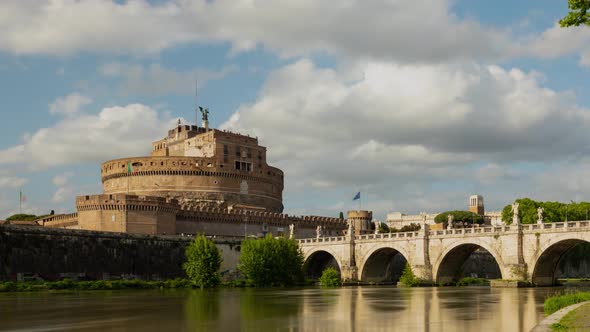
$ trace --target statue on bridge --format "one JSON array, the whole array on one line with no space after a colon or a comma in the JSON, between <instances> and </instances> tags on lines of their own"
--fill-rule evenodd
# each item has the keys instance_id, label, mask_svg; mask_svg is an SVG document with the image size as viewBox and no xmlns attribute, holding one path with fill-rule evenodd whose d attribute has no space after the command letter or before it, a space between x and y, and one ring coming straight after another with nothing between
<instances>
[{"instance_id":1,"label":"statue on bridge","mask_svg":"<svg viewBox=\"0 0 590 332\"><path fill-rule=\"evenodd\" d=\"M542 207L538 207L537 210L538 219L537 220L537 224L543 224L543 218L544 208Z\"/></svg>"},{"instance_id":2,"label":"statue on bridge","mask_svg":"<svg viewBox=\"0 0 590 332\"><path fill-rule=\"evenodd\" d=\"M317 226L316 231L316 238L318 239L323 236L323 227L321 226Z\"/></svg>"},{"instance_id":3,"label":"statue on bridge","mask_svg":"<svg viewBox=\"0 0 590 332\"><path fill-rule=\"evenodd\" d=\"M452 214L448 214L447 219L447 230L451 230L453 225L454 220L454 216Z\"/></svg>"},{"instance_id":4,"label":"statue on bridge","mask_svg":"<svg viewBox=\"0 0 590 332\"><path fill-rule=\"evenodd\" d=\"M294 230L295 226L294 224L290 224L289 227L289 239L293 239L294 237Z\"/></svg>"},{"instance_id":5,"label":"statue on bridge","mask_svg":"<svg viewBox=\"0 0 590 332\"><path fill-rule=\"evenodd\" d=\"M513 216L513 220L512 224L514 225L518 225L519 224L519 220L518 213L519 203L515 201L512 205Z\"/></svg>"},{"instance_id":6,"label":"statue on bridge","mask_svg":"<svg viewBox=\"0 0 590 332\"><path fill-rule=\"evenodd\" d=\"M375 220L374 222L375 228L375 233L374 231L375 236L377 234L379 234L379 230L381 222L377 220Z\"/></svg>"}]
</instances>

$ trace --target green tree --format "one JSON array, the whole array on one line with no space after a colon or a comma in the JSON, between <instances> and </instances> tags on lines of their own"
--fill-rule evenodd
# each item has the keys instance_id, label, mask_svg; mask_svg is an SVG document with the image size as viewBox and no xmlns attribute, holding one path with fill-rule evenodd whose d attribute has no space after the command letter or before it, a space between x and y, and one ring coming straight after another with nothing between
<instances>
[{"instance_id":1,"label":"green tree","mask_svg":"<svg viewBox=\"0 0 590 332\"><path fill-rule=\"evenodd\" d=\"M590 0L568 0L568 5L569 11L567 15L559 21L561 27L567 27L585 25L590 25L590 14L588 13L590 10Z\"/></svg>"},{"instance_id":2,"label":"green tree","mask_svg":"<svg viewBox=\"0 0 590 332\"><path fill-rule=\"evenodd\" d=\"M30 214L14 214L6 219L6 221L33 221L39 218L38 216Z\"/></svg>"},{"instance_id":3,"label":"green tree","mask_svg":"<svg viewBox=\"0 0 590 332\"><path fill-rule=\"evenodd\" d=\"M221 253L213 241L200 234L186 248L185 253L187 260L183 265L183 267L189 279L191 280L202 289L207 287L214 287L218 285L220 280L220 275L218 271L222 261Z\"/></svg>"},{"instance_id":4,"label":"green tree","mask_svg":"<svg viewBox=\"0 0 590 332\"><path fill-rule=\"evenodd\" d=\"M324 270L323 271L321 276L319 279L320 285L324 287L336 287L341 285L341 280L339 272L333 267L329 267Z\"/></svg>"},{"instance_id":5,"label":"green tree","mask_svg":"<svg viewBox=\"0 0 590 332\"><path fill-rule=\"evenodd\" d=\"M385 223L381 222L379 225L378 232L381 233L389 233L390 231L390 230L389 226Z\"/></svg>"},{"instance_id":6,"label":"green tree","mask_svg":"<svg viewBox=\"0 0 590 332\"><path fill-rule=\"evenodd\" d=\"M590 202L581 202L577 203L573 201L569 203L556 202L546 201L548 202L536 201L529 198L521 198L516 200L519 204L519 217L522 224L529 224L536 223L538 219L537 209L542 206L543 210L543 222L557 222L570 221L587 220L590 216ZM511 204L507 204L502 211L502 220L508 223L512 223L513 214Z\"/></svg>"},{"instance_id":7,"label":"green tree","mask_svg":"<svg viewBox=\"0 0 590 332\"><path fill-rule=\"evenodd\" d=\"M246 278L247 282L257 287L280 286L288 286L296 284L303 281L303 265L304 259L303 254L297 242L293 239L287 239L283 237L274 238L272 235L268 235L261 239L250 239L243 242L241 250L240 261L238 268Z\"/></svg>"},{"instance_id":8,"label":"green tree","mask_svg":"<svg viewBox=\"0 0 590 332\"><path fill-rule=\"evenodd\" d=\"M447 211L439 214L434 218L435 223L448 223L448 215L453 215L454 222L458 222L472 224L474 223L479 224L483 224L484 221L482 216L469 211L455 210L453 211Z\"/></svg>"},{"instance_id":9,"label":"green tree","mask_svg":"<svg viewBox=\"0 0 590 332\"><path fill-rule=\"evenodd\" d=\"M344 215L342 211L339 213L339 219L342 219L340 220L344 219Z\"/></svg>"}]
</instances>

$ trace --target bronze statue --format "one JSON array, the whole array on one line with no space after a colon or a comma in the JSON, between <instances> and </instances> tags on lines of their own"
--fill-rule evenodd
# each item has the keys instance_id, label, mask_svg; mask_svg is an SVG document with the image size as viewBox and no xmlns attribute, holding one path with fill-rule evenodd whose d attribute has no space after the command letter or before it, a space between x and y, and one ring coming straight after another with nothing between
<instances>
[{"instance_id":1,"label":"bronze statue","mask_svg":"<svg viewBox=\"0 0 590 332\"><path fill-rule=\"evenodd\" d=\"M204 121L208 121L208 116L209 112L208 108L204 108L200 106L199 105L199 109L202 114L202 120Z\"/></svg>"}]
</instances>

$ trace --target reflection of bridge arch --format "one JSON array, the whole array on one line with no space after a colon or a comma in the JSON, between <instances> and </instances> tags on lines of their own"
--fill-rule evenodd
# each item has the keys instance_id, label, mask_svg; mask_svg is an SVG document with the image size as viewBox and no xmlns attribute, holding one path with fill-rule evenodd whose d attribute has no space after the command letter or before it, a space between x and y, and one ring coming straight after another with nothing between
<instances>
[{"instance_id":1,"label":"reflection of bridge arch","mask_svg":"<svg viewBox=\"0 0 590 332\"><path fill-rule=\"evenodd\" d=\"M435 278L435 282L445 284L456 280L461 267L471 255L474 252L478 249L483 249L489 253L493 257L502 277L508 275L504 269L504 264L500 254L486 243L473 241L458 241L447 247L438 258L433 267L433 275Z\"/></svg>"},{"instance_id":2,"label":"reflection of bridge arch","mask_svg":"<svg viewBox=\"0 0 590 332\"><path fill-rule=\"evenodd\" d=\"M323 249L313 251L305 255L305 259L304 268L306 277L313 279L318 279L326 268L331 267L335 268L340 274L341 270L341 264L336 255L328 250Z\"/></svg>"},{"instance_id":3,"label":"reflection of bridge arch","mask_svg":"<svg viewBox=\"0 0 590 332\"><path fill-rule=\"evenodd\" d=\"M529 266L532 270L531 281L538 286L548 286L556 284L555 273L558 267L560 261L566 253L574 247L582 243L590 241L590 236L586 233L569 233L552 237L540 245L540 250L533 256Z\"/></svg>"},{"instance_id":4,"label":"reflection of bridge arch","mask_svg":"<svg viewBox=\"0 0 590 332\"><path fill-rule=\"evenodd\" d=\"M377 247L367 252L360 265L360 279L364 281L373 282L397 282L399 279L407 262L407 254L404 254L401 249L386 245Z\"/></svg>"}]
</instances>

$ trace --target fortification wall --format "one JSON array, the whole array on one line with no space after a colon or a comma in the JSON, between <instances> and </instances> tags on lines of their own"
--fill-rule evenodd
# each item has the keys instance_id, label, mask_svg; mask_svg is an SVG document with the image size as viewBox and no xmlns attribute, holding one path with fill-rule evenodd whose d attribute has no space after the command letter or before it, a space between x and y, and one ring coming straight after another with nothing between
<instances>
[{"instance_id":1,"label":"fortification wall","mask_svg":"<svg viewBox=\"0 0 590 332\"><path fill-rule=\"evenodd\" d=\"M238 209L204 208L182 208L177 200L166 199L159 197L146 197L122 194L105 195L81 196L77 197L76 204L78 209L77 220L77 226L81 229L99 231L120 232L144 234L201 234L221 236L244 237L244 235L259 235L269 233L276 235L289 234L289 225L295 225L295 236L299 238L316 236L316 226L323 226L323 236L341 236L346 228L346 221L336 218L313 216L291 216L284 214L262 211L251 211Z\"/></svg>"},{"instance_id":2,"label":"fortification wall","mask_svg":"<svg viewBox=\"0 0 590 332\"><path fill-rule=\"evenodd\" d=\"M289 235L289 225L295 225L294 237L298 238L308 238L316 236L316 226L323 226L323 236L340 236L346 228L346 222L338 218L334 218L314 216L306 216L300 217L283 214L267 212L243 211L238 210L228 211L220 209L201 209L197 210L181 210L177 216L177 233L192 234L214 234L224 236L234 236L241 237L254 235L259 236L262 234L271 233L274 235Z\"/></svg>"},{"instance_id":3,"label":"fortification wall","mask_svg":"<svg viewBox=\"0 0 590 332\"><path fill-rule=\"evenodd\" d=\"M282 212L283 173L279 169L265 165L250 172L233 170L229 164L221 164L213 158L169 157L144 157L121 159L104 163L101 169L104 194L115 194L126 193L138 195L155 196L174 198L179 200L183 206L199 207L210 206L225 207L238 204L265 208L270 211ZM128 172L128 162L132 165L132 173Z\"/></svg>"},{"instance_id":4,"label":"fortification wall","mask_svg":"<svg viewBox=\"0 0 590 332\"><path fill-rule=\"evenodd\" d=\"M0 225L0 280L15 280L19 274L32 275L36 274L48 280L58 279L64 276L80 275L89 279L97 279L123 277L136 277L144 279L165 279L185 276L181 266L185 260L184 249L193 238L173 236L150 236L36 227ZM241 241L237 239L213 239L222 251L223 262L220 271L235 270L238 262Z\"/></svg>"}]
</instances>

